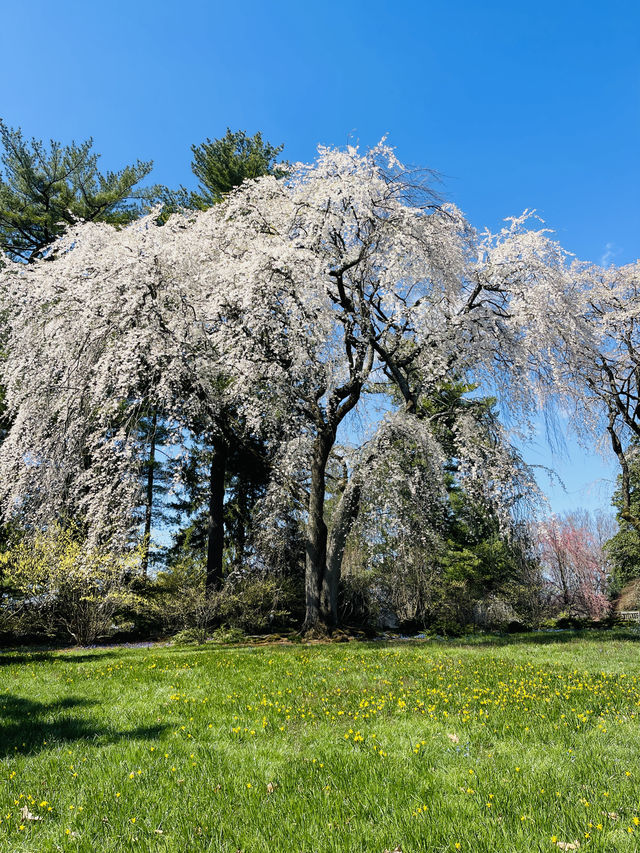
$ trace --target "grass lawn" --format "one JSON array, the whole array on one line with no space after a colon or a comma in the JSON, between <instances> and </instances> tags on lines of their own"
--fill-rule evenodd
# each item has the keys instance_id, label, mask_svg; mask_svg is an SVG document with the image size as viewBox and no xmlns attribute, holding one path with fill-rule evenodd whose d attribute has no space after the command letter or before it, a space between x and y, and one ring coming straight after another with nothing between
<instances>
[{"instance_id":1,"label":"grass lawn","mask_svg":"<svg viewBox=\"0 0 640 853\"><path fill-rule=\"evenodd\" d=\"M210 851L254 853L382 853L386 851L551 851L569 849L634 852L640 848L640 635L618 632L580 636L550 634L500 640L382 644L81 650L63 653L11 652L0 656L0 851Z\"/></svg>"}]
</instances>

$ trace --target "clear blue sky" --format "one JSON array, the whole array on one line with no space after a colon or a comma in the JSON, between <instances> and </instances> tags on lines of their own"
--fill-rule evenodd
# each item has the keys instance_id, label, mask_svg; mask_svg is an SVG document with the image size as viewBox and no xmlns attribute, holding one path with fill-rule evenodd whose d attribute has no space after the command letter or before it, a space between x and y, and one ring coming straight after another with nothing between
<instances>
[{"instance_id":1,"label":"clear blue sky","mask_svg":"<svg viewBox=\"0 0 640 853\"><path fill-rule=\"evenodd\" d=\"M632 262L640 255L640 8L639 0L544 0L536 1L427 0L296 2L242 2L139 0L100 2L33 0L29 4L3 3L0 21L1 117L30 136L78 141L92 135L105 167L116 168L137 158L155 160L153 180L170 185L191 184L189 146L232 129L259 130L273 143L284 142L289 160L310 160L318 143L371 145L386 133L404 162L431 167L443 176L442 192L464 210L475 225L497 227L503 217L535 207L569 250L590 261ZM569 445L571 460L560 465L571 494L551 493L553 508L608 505L608 489L582 487L614 471ZM541 438L537 463L556 464Z\"/></svg>"}]
</instances>

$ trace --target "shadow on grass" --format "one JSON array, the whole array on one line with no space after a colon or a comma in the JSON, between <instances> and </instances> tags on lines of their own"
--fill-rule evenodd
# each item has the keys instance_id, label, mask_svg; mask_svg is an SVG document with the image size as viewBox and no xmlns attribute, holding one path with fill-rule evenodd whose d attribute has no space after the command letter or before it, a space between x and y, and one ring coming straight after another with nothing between
<instances>
[{"instance_id":1,"label":"shadow on grass","mask_svg":"<svg viewBox=\"0 0 640 853\"><path fill-rule=\"evenodd\" d=\"M39 651L20 651L16 652L8 651L0 651L0 666L16 665L49 662L62 662L81 663L115 656L117 650L110 650L78 653L72 652L68 653L65 648Z\"/></svg>"},{"instance_id":2,"label":"shadow on grass","mask_svg":"<svg viewBox=\"0 0 640 853\"><path fill-rule=\"evenodd\" d=\"M99 703L91 700L71 697L48 703L39 702L7 694L0 694L0 758L23 753L31 753L76 741L92 741L97 744L113 743L121 740L154 739L166 728L166 724L141 727L119 731L108 726L99 724L89 716L82 716L79 712Z\"/></svg>"}]
</instances>

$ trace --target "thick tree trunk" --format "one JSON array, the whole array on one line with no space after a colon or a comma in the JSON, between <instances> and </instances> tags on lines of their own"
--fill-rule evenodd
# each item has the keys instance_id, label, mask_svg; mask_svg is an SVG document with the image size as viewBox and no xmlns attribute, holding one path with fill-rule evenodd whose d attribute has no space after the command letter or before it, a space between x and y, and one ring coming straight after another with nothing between
<instances>
[{"instance_id":1,"label":"thick tree trunk","mask_svg":"<svg viewBox=\"0 0 640 853\"><path fill-rule=\"evenodd\" d=\"M150 539L152 519L155 460L156 437L157 413L154 412L151 424L150 443L146 492L145 515L143 542L143 554L141 564L143 576L147 578L150 548Z\"/></svg>"},{"instance_id":2,"label":"thick tree trunk","mask_svg":"<svg viewBox=\"0 0 640 853\"><path fill-rule=\"evenodd\" d=\"M304 633L314 632L323 633L331 628L324 620L321 608L321 594L326 568L328 530L324 518L324 508L326 477L326 464L335 438L335 434L321 433L315 440L311 468L311 478L306 535L305 596L306 613L303 628Z\"/></svg>"},{"instance_id":3,"label":"thick tree trunk","mask_svg":"<svg viewBox=\"0 0 640 853\"><path fill-rule=\"evenodd\" d=\"M348 482L335 510L328 545L325 570L321 592L321 598L320 611L322 620L331 628L336 627L338 620L338 590L344 553L347 539L359 512L361 491L360 473L356 471Z\"/></svg>"},{"instance_id":4,"label":"thick tree trunk","mask_svg":"<svg viewBox=\"0 0 640 853\"><path fill-rule=\"evenodd\" d=\"M210 592L220 587L222 579L223 553L224 547L224 507L225 481L228 450L226 443L222 440L217 440L214 444L210 469L210 482L206 580L206 591Z\"/></svg>"}]
</instances>

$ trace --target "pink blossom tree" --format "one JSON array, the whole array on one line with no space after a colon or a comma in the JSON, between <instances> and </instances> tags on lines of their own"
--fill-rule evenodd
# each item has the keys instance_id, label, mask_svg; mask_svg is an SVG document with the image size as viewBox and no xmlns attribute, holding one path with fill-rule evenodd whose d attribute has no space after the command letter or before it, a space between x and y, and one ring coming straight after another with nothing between
<instances>
[{"instance_id":1,"label":"pink blossom tree","mask_svg":"<svg viewBox=\"0 0 640 853\"><path fill-rule=\"evenodd\" d=\"M542 565L551 603L558 610L566 611L569 616L587 617L598 621L610 613L611 603L608 594L610 570L603 545L615 524L613 519L602 514L594 516L585 511L553 516L535 527L535 540Z\"/></svg>"}]
</instances>

